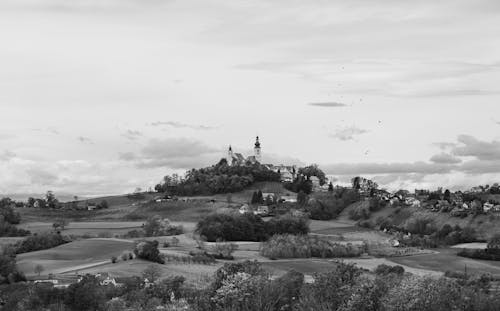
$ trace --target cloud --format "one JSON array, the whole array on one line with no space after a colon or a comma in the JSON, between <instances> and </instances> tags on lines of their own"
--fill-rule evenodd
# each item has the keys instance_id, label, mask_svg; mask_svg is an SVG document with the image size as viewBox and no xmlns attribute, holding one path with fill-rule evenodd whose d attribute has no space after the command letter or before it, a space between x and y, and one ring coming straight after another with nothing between
<instances>
[{"instance_id":1,"label":"cloud","mask_svg":"<svg viewBox=\"0 0 500 311\"><path fill-rule=\"evenodd\" d=\"M128 129L128 130L120 135L130 140L135 140L143 136L142 132L136 130L132 130Z\"/></svg>"},{"instance_id":2,"label":"cloud","mask_svg":"<svg viewBox=\"0 0 500 311\"><path fill-rule=\"evenodd\" d=\"M309 103L308 105L312 106L321 107L326 107L330 108L339 107L346 107L347 105L342 103L334 102L318 102L314 103Z\"/></svg>"},{"instance_id":3,"label":"cloud","mask_svg":"<svg viewBox=\"0 0 500 311\"><path fill-rule=\"evenodd\" d=\"M82 136L80 136L76 138L80 141L80 142L85 143L93 144L93 141L88 137Z\"/></svg>"},{"instance_id":4,"label":"cloud","mask_svg":"<svg viewBox=\"0 0 500 311\"><path fill-rule=\"evenodd\" d=\"M344 141L354 140L356 135L357 136L368 133L368 130L363 129L353 126L349 126L351 127L347 127L338 129L333 133L329 135L329 137L337 139Z\"/></svg>"},{"instance_id":5,"label":"cloud","mask_svg":"<svg viewBox=\"0 0 500 311\"><path fill-rule=\"evenodd\" d=\"M197 130L211 130L216 129L216 127L203 125L194 125L180 122L172 121L155 121L157 122L153 122L149 125L154 126L169 126L175 128L187 128Z\"/></svg>"},{"instance_id":6,"label":"cloud","mask_svg":"<svg viewBox=\"0 0 500 311\"><path fill-rule=\"evenodd\" d=\"M0 153L0 161L8 161L15 157L16 155L16 154L8 150L4 150L4 152L2 153Z\"/></svg>"},{"instance_id":7,"label":"cloud","mask_svg":"<svg viewBox=\"0 0 500 311\"><path fill-rule=\"evenodd\" d=\"M430 159L431 162L441 164L455 164L460 163L463 161L462 160L450 154L446 153L442 153L432 156Z\"/></svg>"},{"instance_id":8,"label":"cloud","mask_svg":"<svg viewBox=\"0 0 500 311\"><path fill-rule=\"evenodd\" d=\"M443 164L430 163L419 161L420 162L406 163L343 163L324 165L321 166L326 174L335 175L349 175L353 176L360 175L391 174L402 174L417 173L430 174L441 173L441 174L450 172L456 167Z\"/></svg>"},{"instance_id":9,"label":"cloud","mask_svg":"<svg viewBox=\"0 0 500 311\"><path fill-rule=\"evenodd\" d=\"M500 142L496 141L488 142L479 140L474 137L467 135L460 135L457 140L461 145L457 146L451 150L453 155L464 157L468 157L466 156L474 157L480 160L485 160L487 161L500 159Z\"/></svg>"},{"instance_id":10,"label":"cloud","mask_svg":"<svg viewBox=\"0 0 500 311\"><path fill-rule=\"evenodd\" d=\"M30 178L30 179L33 184L46 185L51 185L55 183L58 179L57 175L56 175L52 173L47 170L39 168L34 168L26 170L28 174Z\"/></svg>"},{"instance_id":11,"label":"cloud","mask_svg":"<svg viewBox=\"0 0 500 311\"><path fill-rule=\"evenodd\" d=\"M135 154L132 152L126 152L124 153L119 153L119 159L127 161L131 161L136 159L137 158Z\"/></svg>"},{"instance_id":12,"label":"cloud","mask_svg":"<svg viewBox=\"0 0 500 311\"><path fill-rule=\"evenodd\" d=\"M432 145L436 146L443 150L450 149L456 147L457 145L456 143L444 142L437 142L432 144Z\"/></svg>"},{"instance_id":13,"label":"cloud","mask_svg":"<svg viewBox=\"0 0 500 311\"><path fill-rule=\"evenodd\" d=\"M121 153L119 156L122 160L134 162L137 167L144 168L167 167L177 169L189 169L195 167L201 167L214 163L223 157L223 150L209 146L198 140L186 138L169 138L165 139L153 139L149 141L147 145L143 148L139 154L127 153Z\"/></svg>"}]
</instances>

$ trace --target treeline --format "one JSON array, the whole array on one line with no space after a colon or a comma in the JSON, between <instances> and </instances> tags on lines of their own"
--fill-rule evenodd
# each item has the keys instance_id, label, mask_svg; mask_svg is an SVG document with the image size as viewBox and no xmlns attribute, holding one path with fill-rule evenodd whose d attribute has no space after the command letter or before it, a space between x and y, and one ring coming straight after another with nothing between
<instances>
[{"instance_id":1,"label":"treeline","mask_svg":"<svg viewBox=\"0 0 500 311\"><path fill-rule=\"evenodd\" d=\"M42 233L40 234L35 234L24 239L14 244L15 253L18 254L40 250L49 249L63 244L71 242L71 239L62 235L58 233Z\"/></svg>"},{"instance_id":2,"label":"treeline","mask_svg":"<svg viewBox=\"0 0 500 311\"><path fill-rule=\"evenodd\" d=\"M242 190L256 182L265 181L280 181L280 174L258 163L253 164L248 162L244 165L232 166L227 163L226 159L221 159L219 163L209 167L198 169L193 169L187 172L184 178L179 178L177 175L173 177L169 176L164 176L164 182L155 186L155 190L159 192L168 192L174 195L209 195L213 194L237 192Z\"/></svg>"},{"instance_id":3,"label":"treeline","mask_svg":"<svg viewBox=\"0 0 500 311\"><path fill-rule=\"evenodd\" d=\"M30 231L22 229L16 227L16 225L20 223L21 219L20 214L14 211L13 207L14 203L10 198L2 198L0 201L0 237L9 237L26 236L30 234Z\"/></svg>"},{"instance_id":4,"label":"treeline","mask_svg":"<svg viewBox=\"0 0 500 311\"><path fill-rule=\"evenodd\" d=\"M260 216L249 213L242 214L230 213L215 213L208 216L198 222L196 229L197 233L208 241L213 242L218 240L229 241L264 241L276 234L307 234L309 231L308 221L304 218L294 217L287 215L274 218L266 223Z\"/></svg>"},{"instance_id":5,"label":"treeline","mask_svg":"<svg viewBox=\"0 0 500 311\"><path fill-rule=\"evenodd\" d=\"M463 228L458 225L453 226L446 224L439 228L436 225L432 218L420 217L411 218L403 225L395 225L393 217L389 217L380 223L380 229L392 232L400 232L400 242L408 246L417 246L433 248L445 245L453 245L463 243L477 242L478 235L475 229L471 227L467 227Z\"/></svg>"},{"instance_id":6,"label":"treeline","mask_svg":"<svg viewBox=\"0 0 500 311\"><path fill-rule=\"evenodd\" d=\"M477 259L497 261L500 261L500 235L494 235L490 240L487 245L487 249L463 249L456 255L470 258Z\"/></svg>"},{"instance_id":7,"label":"treeline","mask_svg":"<svg viewBox=\"0 0 500 311\"><path fill-rule=\"evenodd\" d=\"M336 243L326 239L315 236L302 235L280 234L272 237L262 245L261 252L262 255L271 259L286 258L310 258L312 257L329 258L356 257L367 251L364 245L343 244Z\"/></svg>"},{"instance_id":8,"label":"treeline","mask_svg":"<svg viewBox=\"0 0 500 311\"><path fill-rule=\"evenodd\" d=\"M119 287L101 285L99 279L89 274L66 289L55 288L50 284L39 284L21 283L0 286L0 300L3 310L15 311L36 310L112 311L123 310L146 311L154 310L187 311L225 311L230 310L263 311L401 311L447 310L452 311L497 311L500 304L500 297L494 292L489 291L493 278L486 276L474 277L461 275L450 277L421 277L405 274L401 267L378 266L375 273L370 273L351 264L339 263L333 264L330 271L313 274L314 283L305 283L303 274L291 271L278 278L271 278L259 263L247 261L227 264L217 270L206 286L200 287L187 284L182 276L169 276L160 280L154 269L148 272L144 271L142 277L128 277L120 281L123 285ZM143 281L145 277L153 281L147 284Z\"/></svg>"}]
</instances>

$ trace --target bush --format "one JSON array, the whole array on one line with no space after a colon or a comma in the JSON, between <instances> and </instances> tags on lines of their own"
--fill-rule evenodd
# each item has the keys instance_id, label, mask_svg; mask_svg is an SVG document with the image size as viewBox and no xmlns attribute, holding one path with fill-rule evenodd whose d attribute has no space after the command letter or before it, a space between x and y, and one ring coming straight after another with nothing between
<instances>
[{"instance_id":1,"label":"bush","mask_svg":"<svg viewBox=\"0 0 500 311\"><path fill-rule=\"evenodd\" d=\"M374 272L378 275L382 275L395 274L401 275L404 274L405 270L402 266L397 265L395 266L391 266L383 264L377 266Z\"/></svg>"},{"instance_id":2,"label":"bush","mask_svg":"<svg viewBox=\"0 0 500 311\"><path fill-rule=\"evenodd\" d=\"M110 260L111 260L111 264L112 262L113 264L117 262L118 258L116 256L112 256Z\"/></svg>"},{"instance_id":3,"label":"bush","mask_svg":"<svg viewBox=\"0 0 500 311\"><path fill-rule=\"evenodd\" d=\"M8 222L0 220L0 237L14 237L27 236L31 234L31 232L27 230L17 228L16 226Z\"/></svg>"},{"instance_id":4,"label":"bush","mask_svg":"<svg viewBox=\"0 0 500 311\"><path fill-rule=\"evenodd\" d=\"M295 234L293 235L308 234L309 232L309 226L307 218L298 217L294 217L290 215L283 215L285 216L277 217L272 219L266 223L266 231L269 236L277 234Z\"/></svg>"},{"instance_id":5,"label":"bush","mask_svg":"<svg viewBox=\"0 0 500 311\"><path fill-rule=\"evenodd\" d=\"M213 252L215 258L218 259L222 259L233 260L234 258L232 255L234 251L238 249L238 245L234 243L227 243L217 242L212 248L212 254Z\"/></svg>"},{"instance_id":6,"label":"bush","mask_svg":"<svg viewBox=\"0 0 500 311\"><path fill-rule=\"evenodd\" d=\"M356 221L359 220L365 220L369 218L370 216L370 211L369 207L363 206L359 206L349 211L349 218Z\"/></svg>"},{"instance_id":7,"label":"bush","mask_svg":"<svg viewBox=\"0 0 500 311\"><path fill-rule=\"evenodd\" d=\"M357 246L350 244L342 244L331 242L331 241L314 236L300 235L286 235L276 235L263 244L261 250L261 254L266 257L273 259L278 258L307 258L314 257L327 258L356 257L361 255L365 250L365 246Z\"/></svg>"},{"instance_id":8,"label":"bush","mask_svg":"<svg viewBox=\"0 0 500 311\"><path fill-rule=\"evenodd\" d=\"M147 237L162 236L178 235L183 233L183 226L176 226L171 224L168 219L162 219L160 216L156 215L147 219L146 223L144 225L144 232Z\"/></svg>"},{"instance_id":9,"label":"bush","mask_svg":"<svg viewBox=\"0 0 500 311\"><path fill-rule=\"evenodd\" d=\"M135 247L134 252L137 257L143 259L163 264L165 263L164 256L159 252L158 247L158 241L154 240L156 241L145 241L141 242Z\"/></svg>"}]
</instances>

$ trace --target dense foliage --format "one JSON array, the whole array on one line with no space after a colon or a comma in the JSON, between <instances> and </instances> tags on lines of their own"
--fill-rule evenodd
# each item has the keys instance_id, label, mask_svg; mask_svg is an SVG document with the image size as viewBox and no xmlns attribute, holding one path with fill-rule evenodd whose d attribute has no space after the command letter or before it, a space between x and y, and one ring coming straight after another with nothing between
<instances>
[{"instance_id":1,"label":"dense foliage","mask_svg":"<svg viewBox=\"0 0 500 311\"><path fill-rule=\"evenodd\" d=\"M312 257L329 258L354 257L360 256L365 251L365 247L363 245L359 246L348 244L342 244L333 242L329 240L320 238L316 236L283 234L285 235L275 235L262 245L261 254L266 257L273 259L282 258L308 258Z\"/></svg>"},{"instance_id":2,"label":"dense foliage","mask_svg":"<svg viewBox=\"0 0 500 311\"><path fill-rule=\"evenodd\" d=\"M316 193L311 201L307 204L306 209L309 213L311 219L322 220L328 220L336 218L346 207L355 202L359 199L359 195L355 191L346 189L342 189L335 192L330 192Z\"/></svg>"},{"instance_id":3,"label":"dense foliage","mask_svg":"<svg viewBox=\"0 0 500 311\"><path fill-rule=\"evenodd\" d=\"M218 240L229 241L263 241L275 234L282 234L286 233L295 234L305 234L309 232L308 224L306 220L298 217L286 216L275 218L266 223L260 216L249 213L244 214L230 213L216 213L207 216L197 224L196 232L207 240L213 242Z\"/></svg>"},{"instance_id":4,"label":"dense foliage","mask_svg":"<svg viewBox=\"0 0 500 311\"><path fill-rule=\"evenodd\" d=\"M40 233L42 234L37 234L30 236L15 244L16 253L18 254L23 253L41 250L48 249L67 243L72 241L69 238L65 237L58 233Z\"/></svg>"},{"instance_id":5,"label":"dense foliage","mask_svg":"<svg viewBox=\"0 0 500 311\"><path fill-rule=\"evenodd\" d=\"M452 310L489 311L497 310L500 303L500 297L493 292L489 291L492 279L487 277L454 276L441 278L421 277L401 273L402 268L378 267L375 275L370 275L351 264L333 263L330 271L313 275L314 283L305 283L302 273L291 271L278 278L271 278L259 263L247 261L224 265L216 271L208 284L200 288L188 285L182 276L171 276L158 280L159 274L153 269L151 274L145 270L142 277L131 277L120 280L122 286L118 287L101 285L98 278L88 275L66 289L58 289L49 284L20 283L0 286L0 310L17 311L37 310L94 311L120 311L124 310L145 311L155 310L186 311L225 311L233 310L256 311L328 311L332 310L345 311L399 311ZM153 283L145 284L144 277L157 280Z\"/></svg>"},{"instance_id":6,"label":"dense foliage","mask_svg":"<svg viewBox=\"0 0 500 311\"><path fill-rule=\"evenodd\" d=\"M145 223L143 229L146 237L165 236L178 235L183 233L183 227L174 225L170 223L168 219L164 219L157 215L149 217Z\"/></svg>"},{"instance_id":7,"label":"dense foliage","mask_svg":"<svg viewBox=\"0 0 500 311\"><path fill-rule=\"evenodd\" d=\"M0 237L7 237L26 236L30 234L30 231L18 228L15 225L20 223L21 218L19 213L15 212L13 207L14 203L10 198L2 198L0 201Z\"/></svg>"},{"instance_id":8,"label":"dense foliage","mask_svg":"<svg viewBox=\"0 0 500 311\"><path fill-rule=\"evenodd\" d=\"M165 262L164 256L159 252L158 247L159 243L155 240L156 241L143 241L137 244L135 248L134 247L134 252L135 254L138 258L162 264L166 263Z\"/></svg>"},{"instance_id":9,"label":"dense foliage","mask_svg":"<svg viewBox=\"0 0 500 311\"><path fill-rule=\"evenodd\" d=\"M167 176L164 179L164 183L158 185L154 188L160 192L168 192L178 195L188 195L211 194L237 192L242 190L256 182L263 181L280 181L280 174L271 170L265 166L258 163L251 163L249 162L244 165L229 165L225 159L221 159L221 161L215 165L209 167L191 170L186 173L184 179L174 178Z\"/></svg>"},{"instance_id":10,"label":"dense foliage","mask_svg":"<svg viewBox=\"0 0 500 311\"><path fill-rule=\"evenodd\" d=\"M478 237L476 230L471 227L467 227L463 228L457 225L453 226L446 224L439 229L437 227L433 219L428 217L416 217L408 219L404 224L398 226L393 224L393 219L389 217L383 220L380 224L380 229L395 233L400 232L400 242L408 246L415 246L435 248L439 246L475 242L477 241Z\"/></svg>"},{"instance_id":11,"label":"dense foliage","mask_svg":"<svg viewBox=\"0 0 500 311\"><path fill-rule=\"evenodd\" d=\"M16 263L16 257L15 250L9 247L5 247L0 250L0 284L9 283L13 283L26 280L23 274L17 270Z\"/></svg>"}]
</instances>

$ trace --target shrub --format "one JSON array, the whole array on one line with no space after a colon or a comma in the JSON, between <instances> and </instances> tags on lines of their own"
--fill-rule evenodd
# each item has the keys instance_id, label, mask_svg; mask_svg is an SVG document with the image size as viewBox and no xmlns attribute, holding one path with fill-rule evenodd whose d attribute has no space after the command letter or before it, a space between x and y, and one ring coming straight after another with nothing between
<instances>
[{"instance_id":1,"label":"shrub","mask_svg":"<svg viewBox=\"0 0 500 311\"><path fill-rule=\"evenodd\" d=\"M111 259L111 261L113 264L117 262L118 258L116 256L112 256Z\"/></svg>"},{"instance_id":2,"label":"shrub","mask_svg":"<svg viewBox=\"0 0 500 311\"><path fill-rule=\"evenodd\" d=\"M234 258L232 255L234 251L238 249L238 245L234 243L227 243L217 242L212 248L212 253L214 253L214 257L217 259L224 259L233 260Z\"/></svg>"},{"instance_id":3,"label":"shrub","mask_svg":"<svg viewBox=\"0 0 500 311\"><path fill-rule=\"evenodd\" d=\"M369 207L363 206L359 206L349 211L349 218L353 220L365 220L369 218L370 216L370 211Z\"/></svg>"},{"instance_id":4,"label":"shrub","mask_svg":"<svg viewBox=\"0 0 500 311\"><path fill-rule=\"evenodd\" d=\"M309 228L308 219L301 217L294 217L290 215L283 215L285 216L277 217L272 219L266 223L266 229L267 235L271 236L277 234L293 234L297 235L309 233Z\"/></svg>"},{"instance_id":5,"label":"shrub","mask_svg":"<svg viewBox=\"0 0 500 311\"><path fill-rule=\"evenodd\" d=\"M0 237L12 237L27 236L31 234L31 232L27 230L17 228L16 226L8 222L0 220Z\"/></svg>"},{"instance_id":6,"label":"shrub","mask_svg":"<svg viewBox=\"0 0 500 311\"><path fill-rule=\"evenodd\" d=\"M158 241L154 240L156 241L145 241L138 243L134 249L134 252L138 258L139 258L159 263L164 264L165 260L164 261L164 256L159 252L158 247Z\"/></svg>"},{"instance_id":7,"label":"shrub","mask_svg":"<svg viewBox=\"0 0 500 311\"><path fill-rule=\"evenodd\" d=\"M174 247L179 245L179 239L177 237L173 237L170 242L171 245L174 246Z\"/></svg>"},{"instance_id":8,"label":"shrub","mask_svg":"<svg viewBox=\"0 0 500 311\"><path fill-rule=\"evenodd\" d=\"M395 266L391 266L383 264L381 264L376 267L374 272L378 275L396 274L400 275L404 274L405 270L402 266L397 265Z\"/></svg>"},{"instance_id":9,"label":"shrub","mask_svg":"<svg viewBox=\"0 0 500 311\"><path fill-rule=\"evenodd\" d=\"M177 226L170 224L169 219L162 219L160 216L156 215L147 219L146 223L144 225L144 231L145 235L149 237L156 236L161 236L178 235L183 233L183 229L182 226Z\"/></svg>"},{"instance_id":10,"label":"shrub","mask_svg":"<svg viewBox=\"0 0 500 311\"><path fill-rule=\"evenodd\" d=\"M303 258L318 257L322 258L347 257L356 257L361 255L365 250L365 246L357 246L350 244L345 244L335 243L331 241L314 236L298 235L276 235L263 244L261 250L262 255L269 258Z\"/></svg>"}]
</instances>

